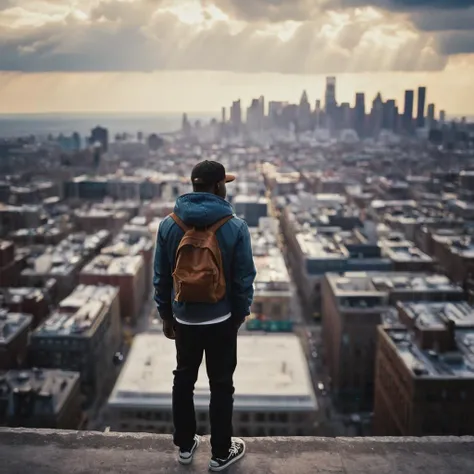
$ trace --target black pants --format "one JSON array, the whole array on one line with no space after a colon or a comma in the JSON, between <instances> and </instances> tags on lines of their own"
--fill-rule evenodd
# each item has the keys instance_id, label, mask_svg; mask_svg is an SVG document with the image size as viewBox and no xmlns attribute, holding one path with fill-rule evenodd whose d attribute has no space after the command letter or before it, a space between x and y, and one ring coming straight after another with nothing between
<instances>
[{"instance_id":1,"label":"black pants","mask_svg":"<svg viewBox=\"0 0 474 474\"><path fill-rule=\"evenodd\" d=\"M194 442L193 438L196 433L196 420L193 396L195 384L204 353L206 357L206 367L210 385L211 396L210 401L211 444L213 457L227 458L231 443L232 431L233 393L234 395L233 376L237 361L237 337L238 329L233 318L221 323L208 325L185 325L177 323L175 329L176 334L177 368L174 372L173 399L174 443L182 449L191 448Z\"/></svg>"}]
</instances>

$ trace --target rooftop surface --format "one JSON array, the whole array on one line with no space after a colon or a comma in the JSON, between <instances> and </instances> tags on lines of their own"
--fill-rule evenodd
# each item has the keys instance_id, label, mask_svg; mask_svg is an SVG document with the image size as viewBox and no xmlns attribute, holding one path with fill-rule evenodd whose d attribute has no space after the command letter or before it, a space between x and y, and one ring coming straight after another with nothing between
<instances>
[{"instance_id":1,"label":"rooftop surface","mask_svg":"<svg viewBox=\"0 0 474 474\"><path fill-rule=\"evenodd\" d=\"M107 310L112 304L118 293L118 288L113 286L97 286L79 285L74 292L61 302L58 309L40 326L34 331L34 337L50 337L54 336L61 337L69 336L84 337L88 337L92 335L99 326Z\"/></svg>"},{"instance_id":2,"label":"rooftop surface","mask_svg":"<svg viewBox=\"0 0 474 474\"><path fill-rule=\"evenodd\" d=\"M49 415L59 412L64 404L67 400L72 390L79 380L79 373L59 370L34 369L32 370L10 370L0 377L0 393L30 393L32 397L38 397L43 403L34 403L35 416Z\"/></svg>"},{"instance_id":3,"label":"rooftop surface","mask_svg":"<svg viewBox=\"0 0 474 474\"><path fill-rule=\"evenodd\" d=\"M239 362L234 378L236 392L234 405L236 410L256 407L263 409L307 410L316 408L316 401L309 376L308 367L298 338L292 334L284 335L240 335L238 339ZM141 406L148 404L154 407L171 407L171 391L176 360L173 342L168 340L161 334L138 334L134 340L130 354L109 400L109 406ZM209 395L208 380L203 363L200 370L195 392L196 407L201 408L209 406Z\"/></svg>"},{"instance_id":4,"label":"rooftop surface","mask_svg":"<svg viewBox=\"0 0 474 474\"><path fill-rule=\"evenodd\" d=\"M228 470L230 474L399 474L471 474L474 466L474 437L456 438L261 438L247 439L247 453L244 459ZM193 465L184 467L176 463L176 452L170 437L161 435L77 432L44 430L0 429L0 474L23 474L28 471L37 474L62 474L66 472L85 474L164 473L168 474L185 473L193 474L207 472L210 449L207 437L197 453Z\"/></svg>"},{"instance_id":5,"label":"rooftop surface","mask_svg":"<svg viewBox=\"0 0 474 474\"><path fill-rule=\"evenodd\" d=\"M26 314L16 313L12 313L5 309L0 308L0 345L9 344L19 333L23 331L31 324L32 320L32 316Z\"/></svg>"},{"instance_id":6,"label":"rooftop surface","mask_svg":"<svg viewBox=\"0 0 474 474\"><path fill-rule=\"evenodd\" d=\"M47 247L43 253L28 261L29 267L23 270L23 274L38 274L65 275L77 268L86 259L102 245L109 238L109 232L104 229L93 234L79 233L71 234L57 245Z\"/></svg>"},{"instance_id":7,"label":"rooftop surface","mask_svg":"<svg viewBox=\"0 0 474 474\"><path fill-rule=\"evenodd\" d=\"M310 259L325 259L323 260L335 259L344 260L348 258L348 254L347 250L338 247L329 239L322 235L311 232L303 232L296 234L296 238L303 254Z\"/></svg>"},{"instance_id":8,"label":"rooftop surface","mask_svg":"<svg viewBox=\"0 0 474 474\"><path fill-rule=\"evenodd\" d=\"M119 257L115 257L111 255L102 254L93 259L90 263L86 265L81 273L88 274L115 275L134 275L139 271L143 264L143 258L139 255L127 255Z\"/></svg>"},{"instance_id":9,"label":"rooftop surface","mask_svg":"<svg viewBox=\"0 0 474 474\"><path fill-rule=\"evenodd\" d=\"M421 292L425 293L430 292L442 292L458 294L462 294L462 289L458 286L452 283L446 276L438 274L418 273L390 272L345 272L343 275L334 273L330 273L326 276L334 291L337 294L383 293L401 291Z\"/></svg>"},{"instance_id":10,"label":"rooftop surface","mask_svg":"<svg viewBox=\"0 0 474 474\"><path fill-rule=\"evenodd\" d=\"M433 350L423 350L416 344L411 333L405 329L387 329L386 332L391 339L397 350L398 355L412 374L413 377L445 379L455 378L474 379L474 331L461 331L455 335L458 346L458 350L448 352L441 354ZM466 396L465 393L460 396Z\"/></svg>"}]
</instances>

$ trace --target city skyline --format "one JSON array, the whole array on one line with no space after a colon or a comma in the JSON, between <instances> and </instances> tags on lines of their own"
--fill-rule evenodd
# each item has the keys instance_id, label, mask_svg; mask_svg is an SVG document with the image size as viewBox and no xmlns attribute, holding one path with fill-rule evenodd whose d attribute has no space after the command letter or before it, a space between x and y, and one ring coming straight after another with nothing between
<instances>
[{"instance_id":1,"label":"city skyline","mask_svg":"<svg viewBox=\"0 0 474 474\"><path fill-rule=\"evenodd\" d=\"M340 91L341 101L345 101L364 85L368 96L376 95L367 88L380 89L383 83L386 95L398 99L410 82L425 84L440 101L437 105L455 115L474 115L474 101L470 89L474 76L473 44L474 6L466 1L411 2L396 0L369 0L279 1L258 0L250 2L231 0L65 0L61 2L46 0L1 0L0 8L0 113L63 112L135 112L218 111L221 105L239 94L244 102L262 91L278 100L295 101L294 92L304 89L314 98L326 75L345 76L345 86Z\"/></svg>"}]
</instances>

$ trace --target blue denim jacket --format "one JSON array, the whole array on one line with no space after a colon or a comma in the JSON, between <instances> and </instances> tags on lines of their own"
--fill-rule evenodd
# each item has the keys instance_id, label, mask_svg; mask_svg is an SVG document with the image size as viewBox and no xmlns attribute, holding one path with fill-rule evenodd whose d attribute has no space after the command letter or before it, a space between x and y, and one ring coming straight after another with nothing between
<instances>
[{"instance_id":1,"label":"blue denim jacket","mask_svg":"<svg viewBox=\"0 0 474 474\"><path fill-rule=\"evenodd\" d=\"M176 251L184 233L170 216L162 221L158 230L154 263L154 276L155 298L160 316L164 320L173 318L173 313L181 320L189 322L208 322L230 313L237 323L249 315L253 297L253 285L256 273L252 252L250 235L246 222L235 216L215 232L221 252L226 283L226 294L224 299L215 304L197 303L184 303L174 301L172 274L175 264ZM224 199L209 193L190 193L182 196L177 200L174 211L187 225L201 227L209 226L221 219L234 213L230 204Z\"/></svg>"}]
</instances>

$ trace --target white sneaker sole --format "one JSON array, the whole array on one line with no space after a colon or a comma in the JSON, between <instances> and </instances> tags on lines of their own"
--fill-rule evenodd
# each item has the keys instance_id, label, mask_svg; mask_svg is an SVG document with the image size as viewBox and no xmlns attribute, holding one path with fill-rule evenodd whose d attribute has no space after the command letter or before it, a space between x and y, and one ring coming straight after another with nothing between
<instances>
[{"instance_id":1,"label":"white sneaker sole","mask_svg":"<svg viewBox=\"0 0 474 474\"><path fill-rule=\"evenodd\" d=\"M220 472L226 469L230 466L232 465L243 458L246 452L246 446L244 443L244 448L241 454L233 459L233 460L223 466L217 466L215 467L210 464L208 469L212 472Z\"/></svg>"},{"instance_id":2,"label":"white sneaker sole","mask_svg":"<svg viewBox=\"0 0 474 474\"><path fill-rule=\"evenodd\" d=\"M194 455L199 447L201 442L200 436L199 438L198 436L195 440L197 444L192 453L189 457L185 458L180 455L178 455L178 462L183 465L188 465L192 463L194 456Z\"/></svg>"}]
</instances>

